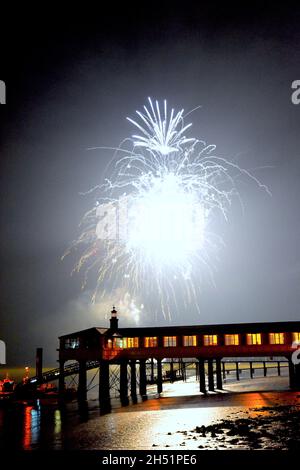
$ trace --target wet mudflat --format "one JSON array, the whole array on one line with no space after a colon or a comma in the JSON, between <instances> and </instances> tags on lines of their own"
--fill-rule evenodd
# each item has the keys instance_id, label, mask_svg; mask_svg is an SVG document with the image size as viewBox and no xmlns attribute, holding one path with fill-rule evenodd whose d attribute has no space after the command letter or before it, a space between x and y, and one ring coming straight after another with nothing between
<instances>
[{"instance_id":1,"label":"wet mudflat","mask_svg":"<svg viewBox=\"0 0 300 470\"><path fill-rule=\"evenodd\" d=\"M287 376L278 377L274 377L250 379L224 384L224 390L202 396L199 392L199 383L192 379L185 383L164 384L164 392L158 399L155 394L155 386L149 388L148 400L122 407L117 399L112 401L112 412L105 414L99 408L97 399L92 396L86 407L78 411L78 403L73 403L61 408L58 403L21 405L7 410L0 409L0 448L9 448L29 450L44 449L105 449L170 449L294 449L300 441L300 392L289 392Z\"/></svg>"},{"instance_id":2,"label":"wet mudflat","mask_svg":"<svg viewBox=\"0 0 300 470\"><path fill-rule=\"evenodd\" d=\"M287 391L287 380L283 377L268 380L262 379L232 385L222 392L212 393L205 396L194 394L197 383L175 384L166 385L164 394L159 399L151 398L144 402L113 410L110 414L79 424L68 438L68 448L119 449L246 449L290 449L295 447L300 440L300 393ZM278 391L267 391L270 386L278 389ZM252 388L259 391L244 391ZM236 389L233 394L230 388ZM177 395L173 396L176 389Z\"/></svg>"},{"instance_id":3,"label":"wet mudflat","mask_svg":"<svg viewBox=\"0 0 300 470\"><path fill-rule=\"evenodd\" d=\"M299 449L300 437L300 406L281 405L273 407L263 407L251 409L249 411L239 412L237 418L223 419L217 423L209 425L201 425L190 431L179 431L183 436L183 442L179 445L189 447L189 441L192 440L196 442L199 449L243 449L252 450L261 449L270 450L274 449L289 450L294 450Z\"/></svg>"}]
</instances>

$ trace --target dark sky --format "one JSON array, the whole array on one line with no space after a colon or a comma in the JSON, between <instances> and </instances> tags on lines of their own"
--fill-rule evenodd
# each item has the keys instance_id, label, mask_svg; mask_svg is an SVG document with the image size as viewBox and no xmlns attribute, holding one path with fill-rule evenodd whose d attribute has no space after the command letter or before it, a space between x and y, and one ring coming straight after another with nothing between
<instances>
[{"instance_id":1,"label":"dark sky","mask_svg":"<svg viewBox=\"0 0 300 470\"><path fill-rule=\"evenodd\" d=\"M235 206L225 234L226 246L220 255L214 286L204 283L201 300L201 318L191 309L173 318L174 324L286 320L299 319L300 289L300 228L299 213L300 191L300 107L291 103L291 82L300 78L300 9L285 2L280 8L271 3L259 2L259 6L240 9L201 5L179 10L165 5L151 11L132 9L113 13L103 12L89 21L45 24L20 18L7 20L7 27L1 31L1 58L0 79L5 80L7 88L7 104L0 107L0 211L1 223L0 246L1 271L0 284L0 338L7 342L9 364L32 360L36 346L44 346L46 362L53 364L56 358L57 336L71 331L105 323L106 305L97 310L89 305L88 294L80 291L81 276L70 278L72 259L62 263L59 258L75 235L80 218L90 206L91 200L78 194L98 183L112 155L105 152L86 152L87 147L100 145L115 146L132 131L125 118L143 105L148 96L161 100L166 98L172 106L189 110L198 105L203 107L193 115L193 134L217 145L219 153L252 170L271 189L272 197L252 185L242 187L245 214ZM150 314L142 322L151 322Z\"/></svg>"}]
</instances>

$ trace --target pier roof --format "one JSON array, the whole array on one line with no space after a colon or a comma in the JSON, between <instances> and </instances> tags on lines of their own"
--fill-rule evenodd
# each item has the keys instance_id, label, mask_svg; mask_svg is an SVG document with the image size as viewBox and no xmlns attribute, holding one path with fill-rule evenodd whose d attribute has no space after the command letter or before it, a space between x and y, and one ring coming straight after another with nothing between
<instances>
[{"instance_id":1,"label":"pier roof","mask_svg":"<svg viewBox=\"0 0 300 470\"><path fill-rule=\"evenodd\" d=\"M221 333L238 333L245 332L249 333L262 332L279 332L298 331L299 329L300 321L283 321L279 322L265 322L243 323L216 324L204 325L181 325L138 327L130 327L118 328L117 332L121 335L126 336L139 336L176 335L176 334L185 335L190 335L200 333L214 334ZM86 335L91 335L96 334L105 336L114 334L113 333L110 328L98 327L92 327L87 329L78 331L60 336L59 338L63 338Z\"/></svg>"}]
</instances>

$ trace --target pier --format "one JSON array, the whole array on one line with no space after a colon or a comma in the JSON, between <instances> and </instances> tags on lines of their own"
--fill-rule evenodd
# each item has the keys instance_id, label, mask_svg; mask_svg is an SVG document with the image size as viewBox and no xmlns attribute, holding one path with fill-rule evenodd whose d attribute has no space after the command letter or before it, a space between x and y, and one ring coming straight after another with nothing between
<instances>
[{"instance_id":1,"label":"pier","mask_svg":"<svg viewBox=\"0 0 300 470\"><path fill-rule=\"evenodd\" d=\"M221 391L226 373L226 359L243 358L248 362L251 379L254 375L253 360L257 357L280 357L285 358L289 373L290 389L300 389L300 366L292 362L292 354L296 349L295 344L300 340L300 322L279 322L181 326L119 328L117 310L112 309L109 328L95 327L61 336L59 350L59 368L43 376L44 381L58 379L60 395L64 395L65 379L68 375L78 374L78 399L84 402L87 398L87 370L96 369L99 374L99 402L104 406L109 403L111 390L113 386L118 392L122 403L126 404L130 396L134 400L138 395L147 398L147 383L156 383L158 395L162 393L164 379L175 380L178 375L183 381L188 364L194 363L199 384L199 392L205 394L210 391ZM239 380L242 368L236 359L236 380ZM265 378L268 370L265 360L261 362ZM277 361L276 366L280 375L281 361ZM165 369L164 364L168 364L168 373Z\"/></svg>"}]
</instances>

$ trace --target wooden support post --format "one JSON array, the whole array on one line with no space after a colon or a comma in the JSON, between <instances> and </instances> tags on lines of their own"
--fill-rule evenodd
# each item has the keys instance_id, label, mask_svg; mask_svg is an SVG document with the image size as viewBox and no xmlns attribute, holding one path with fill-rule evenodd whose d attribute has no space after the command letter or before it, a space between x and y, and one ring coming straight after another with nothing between
<instances>
[{"instance_id":1,"label":"wooden support post","mask_svg":"<svg viewBox=\"0 0 300 470\"><path fill-rule=\"evenodd\" d=\"M267 370L266 363L264 360L263 363L264 377L268 376L267 375Z\"/></svg>"},{"instance_id":2,"label":"wooden support post","mask_svg":"<svg viewBox=\"0 0 300 470\"><path fill-rule=\"evenodd\" d=\"M224 381L226 378L226 363L224 362L222 362L223 379Z\"/></svg>"},{"instance_id":3,"label":"wooden support post","mask_svg":"<svg viewBox=\"0 0 300 470\"><path fill-rule=\"evenodd\" d=\"M123 360L120 364L120 396L122 403L128 402L128 377L127 370L128 362L127 360Z\"/></svg>"},{"instance_id":4,"label":"wooden support post","mask_svg":"<svg viewBox=\"0 0 300 470\"><path fill-rule=\"evenodd\" d=\"M158 394L162 393L163 388L162 383L162 363L161 359L157 359L157 392Z\"/></svg>"},{"instance_id":5,"label":"wooden support post","mask_svg":"<svg viewBox=\"0 0 300 470\"><path fill-rule=\"evenodd\" d=\"M134 400L137 396L136 387L136 362L135 360L131 360L130 364L131 378L130 384L131 386L131 396Z\"/></svg>"},{"instance_id":6,"label":"wooden support post","mask_svg":"<svg viewBox=\"0 0 300 470\"><path fill-rule=\"evenodd\" d=\"M171 359L170 366L170 382L173 383L174 381L174 368L173 359Z\"/></svg>"},{"instance_id":7,"label":"wooden support post","mask_svg":"<svg viewBox=\"0 0 300 470\"><path fill-rule=\"evenodd\" d=\"M294 367L295 371L295 386L296 390L299 390L300 388L300 364L296 364Z\"/></svg>"},{"instance_id":8,"label":"wooden support post","mask_svg":"<svg viewBox=\"0 0 300 470\"><path fill-rule=\"evenodd\" d=\"M42 371L43 369L43 348L37 348L36 351L36 375L38 379L39 383L42 383L43 375Z\"/></svg>"},{"instance_id":9,"label":"wooden support post","mask_svg":"<svg viewBox=\"0 0 300 470\"><path fill-rule=\"evenodd\" d=\"M87 400L87 376L86 365L86 361L80 359L79 364L79 374L78 393L78 400L82 402Z\"/></svg>"},{"instance_id":10,"label":"wooden support post","mask_svg":"<svg viewBox=\"0 0 300 470\"><path fill-rule=\"evenodd\" d=\"M200 388L200 392L206 394L207 390L206 392L205 374L205 364L204 359L200 359L197 361L199 361L197 365L198 365L199 369L199 374Z\"/></svg>"},{"instance_id":11,"label":"wooden support post","mask_svg":"<svg viewBox=\"0 0 300 470\"><path fill-rule=\"evenodd\" d=\"M186 366L185 362L182 362L182 372L183 380L185 383L186 379Z\"/></svg>"},{"instance_id":12,"label":"wooden support post","mask_svg":"<svg viewBox=\"0 0 300 470\"><path fill-rule=\"evenodd\" d=\"M253 378L253 365L252 361L249 362L250 366L250 376L252 380Z\"/></svg>"},{"instance_id":13,"label":"wooden support post","mask_svg":"<svg viewBox=\"0 0 300 470\"><path fill-rule=\"evenodd\" d=\"M288 363L289 361L289 385L291 389L295 389L296 388L295 371L295 367L293 363L289 357Z\"/></svg>"},{"instance_id":14,"label":"wooden support post","mask_svg":"<svg viewBox=\"0 0 300 470\"><path fill-rule=\"evenodd\" d=\"M65 361L61 360L59 362L59 392L60 396L63 396L65 389L65 385L64 368L64 362Z\"/></svg>"},{"instance_id":15,"label":"wooden support post","mask_svg":"<svg viewBox=\"0 0 300 470\"><path fill-rule=\"evenodd\" d=\"M150 378L152 385L154 382L154 358L151 358L151 378Z\"/></svg>"},{"instance_id":16,"label":"wooden support post","mask_svg":"<svg viewBox=\"0 0 300 470\"><path fill-rule=\"evenodd\" d=\"M214 391L214 380L213 365L213 361L212 359L208 359L208 381L209 391Z\"/></svg>"},{"instance_id":17,"label":"wooden support post","mask_svg":"<svg viewBox=\"0 0 300 470\"><path fill-rule=\"evenodd\" d=\"M216 377L217 387L215 387L219 390L221 390L223 389L222 382L222 374L221 363L221 359L217 358L219 359L216 359Z\"/></svg>"},{"instance_id":18,"label":"wooden support post","mask_svg":"<svg viewBox=\"0 0 300 470\"><path fill-rule=\"evenodd\" d=\"M109 376L109 361L107 360L103 360L100 362L99 373L99 399L100 407L104 407L105 408L109 406L110 404L110 394L109 389L110 391Z\"/></svg>"},{"instance_id":19,"label":"wooden support post","mask_svg":"<svg viewBox=\"0 0 300 470\"><path fill-rule=\"evenodd\" d=\"M236 362L236 380L239 381L240 380L239 373L239 364L240 363Z\"/></svg>"},{"instance_id":20,"label":"wooden support post","mask_svg":"<svg viewBox=\"0 0 300 470\"><path fill-rule=\"evenodd\" d=\"M139 370L140 374L140 379L139 388L140 394L141 396L145 396L147 395L146 376L146 363L145 359L140 359L140 366Z\"/></svg>"},{"instance_id":21,"label":"wooden support post","mask_svg":"<svg viewBox=\"0 0 300 470\"><path fill-rule=\"evenodd\" d=\"M280 376L281 375L280 362L279 360L277 363L278 376Z\"/></svg>"},{"instance_id":22,"label":"wooden support post","mask_svg":"<svg viewBox=\"0 0 300 470\"><path fill-rule=\"evenodd\" d=\"M182 360L180 357L178 360L178 370L179 379L180 381L181 377L184 382L183 371L183 367Z\"/></svg>"}]
</instances>

